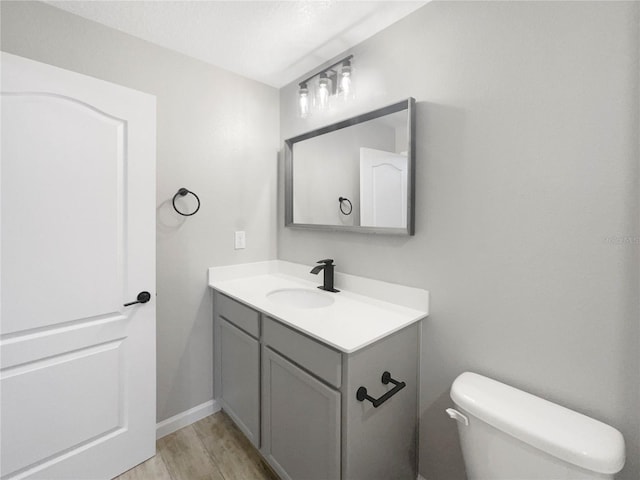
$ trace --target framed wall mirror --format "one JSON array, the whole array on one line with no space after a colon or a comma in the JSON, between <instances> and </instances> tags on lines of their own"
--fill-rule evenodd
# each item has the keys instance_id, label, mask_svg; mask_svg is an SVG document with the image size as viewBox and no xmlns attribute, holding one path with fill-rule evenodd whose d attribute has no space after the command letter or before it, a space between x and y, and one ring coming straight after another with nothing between
<instances>
[{"instance_id":1,"label":"framed wall mirror","mask_svg":"<svg viewBox=\"0 0 640 480\"><path fill-rule=\"evenodd\" d=\"M414 235L415 198L415 98L408 99L285 140L285 226L298 228L383 234Z\"/></svg>"}]
</instances>

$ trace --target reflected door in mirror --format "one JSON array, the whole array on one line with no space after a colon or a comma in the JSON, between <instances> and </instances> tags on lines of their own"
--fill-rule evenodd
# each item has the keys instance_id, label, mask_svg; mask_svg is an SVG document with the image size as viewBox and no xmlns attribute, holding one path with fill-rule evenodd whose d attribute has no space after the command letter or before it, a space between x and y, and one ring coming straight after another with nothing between
<instances>
[{"instance_id":1,"label":"reflected door in mirror","mask_svg":"<svg viewBox=\"0 0 640 480\"><path fill-rule=\"evenodd\" d=\"M396 153L368 148L360 148L360 208L361 226L374 227L406 228L407 212L407 193L408 163L406 153Z\"/></svg>"}]
</instances>

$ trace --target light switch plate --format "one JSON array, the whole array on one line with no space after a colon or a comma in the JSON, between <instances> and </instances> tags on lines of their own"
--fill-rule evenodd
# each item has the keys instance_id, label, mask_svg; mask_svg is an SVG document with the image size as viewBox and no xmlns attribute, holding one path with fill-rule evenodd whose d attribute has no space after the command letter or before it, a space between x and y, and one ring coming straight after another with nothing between
<instances>
[{"instance_id":1,"label":"light switch plate","mask_svg":"<svg viewBox=\"0 0 640 480\"><path fill-rule=\"evenodd\" d=\"M245 249L246 245L246 242L245 231L236 231L235 234L235 249Z\"/></svg>"}]
</instances>

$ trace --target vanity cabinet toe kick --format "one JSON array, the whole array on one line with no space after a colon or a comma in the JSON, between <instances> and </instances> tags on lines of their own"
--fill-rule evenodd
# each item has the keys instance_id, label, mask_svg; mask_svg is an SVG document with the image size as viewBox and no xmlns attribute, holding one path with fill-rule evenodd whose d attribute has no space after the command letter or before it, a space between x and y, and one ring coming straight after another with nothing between
<instances>
[{"instance_id":1,"label":"vanity cabinet toe kick","mask_svg":"<svg viewBox=\"0 0 640 480\"><path fill-rule=\"evenodd\" d=\"M282 479L301 480L362 480L415 479L417 475L417 398L420 321L408 326L352 353L341 352L214 290L214 384L216 400Z\"/></svg>"}]
</instances>

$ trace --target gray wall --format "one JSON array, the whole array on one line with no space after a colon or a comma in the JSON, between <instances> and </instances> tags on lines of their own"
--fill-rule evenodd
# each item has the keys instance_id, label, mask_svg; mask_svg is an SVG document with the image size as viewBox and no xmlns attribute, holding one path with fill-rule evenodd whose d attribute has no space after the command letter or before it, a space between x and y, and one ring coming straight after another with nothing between
<instances>
[{"instance_id":1,"label":"gray wall","mask_svg":"<svg viewBox=\"0 0 640 480\"><path fill-rule=\"evenodd\" d=\"M426 288L432 293L432 311L424 327L422 364L420 452L421 474L430 480L451 480L463 477L454 422L444 415L451 381L465 369L481 373L547 398L611 424L622 431L627 441L627 465L620 478L640 478L639 302L638 96L639 3L629 2L433 2L353 49L357 99L352 106L331 117L296 118L295 82L280 91L282 140L324 124L414 95L417 101L417 181L416 236L403 238L314 232L284 228L280 213L278 258L312 265L318 258L335 258L338 271Z\"/></svg>"},{"instance_id":2,"label":"gray wall","mask_svg":"<svg viewBox=\"0 0 640 480\"><path fill-rule=\"evenodd\" d=\"M206 281L207 267L271 259L276 255L276 200L278 133L278 91L274 89L43 4L27 2L1 2L1 46L2 50L137 89L157 96L157 356L158 421L212 399L212 324L211 303ZM195 216L184 219L174 212L169 202L177 189L183 186L198 193L203 207ZM233 230L246 230L248 248L236 252L233 248Z\"/></svg>"}]
</instances>

